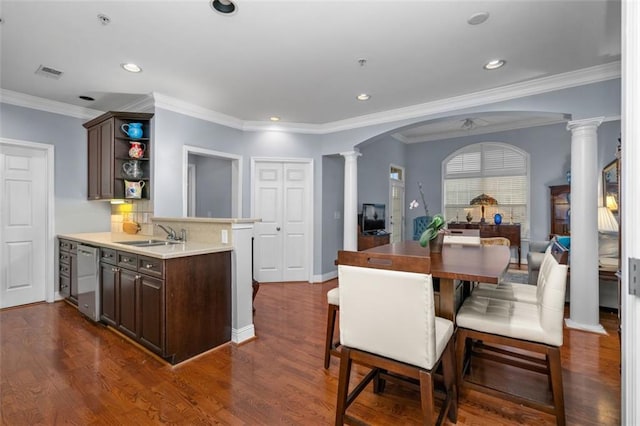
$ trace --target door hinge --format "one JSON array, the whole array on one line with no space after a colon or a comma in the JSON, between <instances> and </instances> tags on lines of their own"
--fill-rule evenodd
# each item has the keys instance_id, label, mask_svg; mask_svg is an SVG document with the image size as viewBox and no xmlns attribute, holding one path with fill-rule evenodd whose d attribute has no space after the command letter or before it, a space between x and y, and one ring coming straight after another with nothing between
<instances>
[{"instance_id":1,"label":"door hinge","mask_svg":"<svg viewBox=\"0 0 640 426\"><path fill-rule=\"evenodd\" d=\"M629 294L633 295L640 296L640 259L633 258L629 258Z\"/></svg>"}]
</instances>

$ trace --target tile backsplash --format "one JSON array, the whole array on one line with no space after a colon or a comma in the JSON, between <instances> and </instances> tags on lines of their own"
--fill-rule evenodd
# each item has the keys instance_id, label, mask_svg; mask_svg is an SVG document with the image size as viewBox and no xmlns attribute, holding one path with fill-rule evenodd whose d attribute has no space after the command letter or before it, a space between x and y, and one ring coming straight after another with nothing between
<instances>
[{"instance_id":1,"label":"tile backsplash","mask_svg":"<svg viewBox=\"0 0 640 426\"><path fill-rule=\"evenodd\" d=\"M153 216L153 200L125 200L125 204L115 204L111 205L111 232L123 232L122 224L127 221L133 221L138 223L141 228L138 234L153 236L153 226L151 220Z\"/></svg>"}]
</instances>

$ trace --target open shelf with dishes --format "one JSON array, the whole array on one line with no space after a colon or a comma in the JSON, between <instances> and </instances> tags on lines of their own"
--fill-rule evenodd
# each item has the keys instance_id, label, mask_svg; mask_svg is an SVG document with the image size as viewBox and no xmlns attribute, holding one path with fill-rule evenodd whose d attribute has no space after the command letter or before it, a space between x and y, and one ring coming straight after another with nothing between
<instances>
[{"instance_id":1,"label":"open shelf with dishes","mask_svg":"<svg viewBox=\"0 0 640 426\"><path fill-rule=\"evenodd\" d=\"M151 123L152 113L108 112L84 124L88 132L88 199L92 200L107 199L150 199L151 189L151 156L152 152Z\"/></svg>"}]
</instances>

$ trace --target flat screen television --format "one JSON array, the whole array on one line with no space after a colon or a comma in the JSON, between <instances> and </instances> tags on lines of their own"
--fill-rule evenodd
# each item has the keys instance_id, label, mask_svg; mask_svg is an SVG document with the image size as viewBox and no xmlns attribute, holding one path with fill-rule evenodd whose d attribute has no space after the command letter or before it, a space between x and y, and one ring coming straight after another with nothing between
<instances>
[{"instance_id":1,"label":"flat screen television","mask_svg":"<svg viewBox=\"0 0 640 426\"><path fill-rule=\"evenodd\" d=\"M363 203L361 229L363 233L372 234L384 231L386 227L385 212L385 204Z\"/></svg>"}]
</instances>

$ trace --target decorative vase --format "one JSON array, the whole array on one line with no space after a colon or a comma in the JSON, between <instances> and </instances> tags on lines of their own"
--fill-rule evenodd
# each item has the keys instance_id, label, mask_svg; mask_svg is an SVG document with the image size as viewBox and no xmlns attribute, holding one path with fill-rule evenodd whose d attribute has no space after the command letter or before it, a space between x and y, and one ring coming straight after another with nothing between
<instances>
[{"instance_id":1,"label":"decorative vase","mask_svg":"<svg viewBox=\"0 0 640 426\"><path fill-rule=\"evenodd\" d=\"M143 171L139 160L131 160L122 164L122 168L123 174L125 178L139 179L143 177Z\"/></svg>"},{"instance_id":2,"label":"decorative vase","mask_svg":"<svg viewBox=\"0 0 640 426\"><path fill-rule=\"evenodd\" d=\"M436 236L436 237L430 240L429 243L430 253L441 253L442 251L443 242L444 238L444 231L439 231Z\"/></svg>"},{"instance_id":3,"label":"decorative vase","mask_svg":"<svg viewBox=\"0 0 640 426\"><path fill-rule=\"evenodd\" d=\"M502 215L500 213L496 213L494 216L494 222L496 225L500 225L502 221Z\"/></svg>"},{"instance_id":4,"label":"decorative vase","mask_svg":"<svg viewBox=\"0 0 640 426\"><path fill-rule=\"evenodd\" d=\"M466 216L466 221L470 223L471 222L473 218L471 212L468 212Z\"/></svg>"},{"instance_id":5,"label":"decorative vase","mask_svg":"<svg viewBox=\"0 0 640 426\"><path fill-rule=\"evenodd\" d=\"M138 142L130 142L129 156L132 158L138 159L143 157L144 155L144 151L146 150L146 146L144 143Z\"/></svg>"},{"instance_id":6,"label":"decorative vase","mask_svg":"<svg viewBox=\"0 0 640 426\"><path fill-rule=\"evenodd\" d=\"M134 139L139 139L143 137L142 123L124 123L126 124L122 124L121 129L129 138Z\"/></svg>"}]
</instances>

